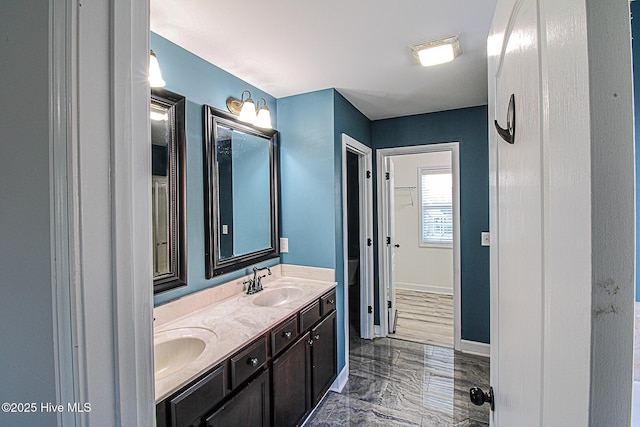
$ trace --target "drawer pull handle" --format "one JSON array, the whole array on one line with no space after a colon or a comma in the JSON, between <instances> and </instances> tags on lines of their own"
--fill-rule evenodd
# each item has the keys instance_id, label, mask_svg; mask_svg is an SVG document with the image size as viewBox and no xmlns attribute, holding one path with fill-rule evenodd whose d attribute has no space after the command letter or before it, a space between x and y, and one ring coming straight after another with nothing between
<instances>
[{"instance_id":1,"label":"drawer pull handle","mask_svg":"<svg viewBox=\"0 0 640 427\"><path fill-rule=\"evenodd\" d=\"M292 333L289 331L287 331L283 333L283 337L287 339L290 339L292 337Z\"/></svg>"},{"instance_id":2,"label":"drawer pull handle","mask_svg":"<svg viewBox=\"0 0 640 427\"><path fill-rule=\"evenodd\" d=\"M314 340L318 340L320 339L320 335L318 334L317 333L314 337Z\"/></svg>"},{"instance_id":3,"label":"drawer pull handle","mask_svg":"<svg viewBox=\"0 0 640 427\"><path fill-rule=\"evenodd\" d=\"M258 358L254 357L249 359L248 360L248 364L254 367L257 366L259 361Z\"/></svg>"},{"instance_id":4,"label":"drawer pull handle","mask_svg":"<svg viewBox=\"0 0 640 427\"><path fill-rule=\"evenodd\" d=\"M333 299L331 299L327 301L328 304L333 305L335 302L335 300Z\"/></svg>"}]
</instances>

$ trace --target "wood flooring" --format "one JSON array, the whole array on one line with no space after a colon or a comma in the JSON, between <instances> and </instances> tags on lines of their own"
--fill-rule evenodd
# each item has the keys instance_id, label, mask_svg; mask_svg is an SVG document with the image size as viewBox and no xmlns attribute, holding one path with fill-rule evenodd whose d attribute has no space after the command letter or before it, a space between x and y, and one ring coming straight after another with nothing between
<instances>
[{"instance_id":1,"label":"wood flooring","mask_svg":"<svg viewBox=\"0 0 640 427\"><path fill-rule=\"evenodd\" d=\"M448 348L453 348L453 296L442 294L396 289L396 308L398 312L396 333L387 335L390 338L398 339Z\"/></svg>"}]
</instances>

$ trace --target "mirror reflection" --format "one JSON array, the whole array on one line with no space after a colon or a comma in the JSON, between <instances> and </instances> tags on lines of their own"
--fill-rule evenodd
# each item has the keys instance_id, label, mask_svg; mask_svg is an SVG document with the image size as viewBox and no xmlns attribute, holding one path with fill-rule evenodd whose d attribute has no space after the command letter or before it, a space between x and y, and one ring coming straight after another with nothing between
<instances>
[{"instance_id":1,"label":"mirror reflection","mask_svg":"<svg viewBox=\"0 0 640 427\"><path fill-rule=\"evenodd\" d=\"M234 116L205 105L208 120L205 159L205 186L206 248L205 253L207 278L244 267L259 261L279 256L277 218L277 169L276 155L277 131L263 130L237 121Z\"/></svg>"},{"instance_id":2,"label":"mirror reflection","mask_svg":"<svg viewBox=\"0 0 640 427\"><path fill-rule=\"evenodd\" d=\"M166 90L153 88L151 94L150 113L152 156L152 227L154 294L186 284L186 204L185 123L185 101L184 97Z\"/></svg>"},{"instance_id":3,"label":"mirror reflection","mask_svg":"<svg viewBox=\"0 0 640 427\"><path fill-rule=\"evenodd\" d=\"M216 152L219 189L219 221L221 232L219 247L220 259L225 259L267 249L271 246L270 207L271 203L270 184L270 158L268 141L261 137L237 131L226 126L218 125L216 131Z\"/></svg>"},{"instance_id":4,"label":"mirror reflection","mask_svg":"<svg viewBox=\"0 0 640 427\"><path fill-rule=\"evenodd\" d=\"M169 273L171 256L170 251L170 223L170 199L168 182L169 168L169 144L171 140L171 124L169 120L169 108L152 102L151 107L151 130L152 152L152 217L153 251L153 278Z\"/></svg>"}]
</instances>

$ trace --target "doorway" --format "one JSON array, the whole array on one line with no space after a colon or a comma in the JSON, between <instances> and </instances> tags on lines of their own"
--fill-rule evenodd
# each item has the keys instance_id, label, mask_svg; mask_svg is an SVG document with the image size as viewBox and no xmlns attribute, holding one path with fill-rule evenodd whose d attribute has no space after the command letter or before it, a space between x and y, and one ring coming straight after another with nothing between
<instances>
[{"instance_id":1,"label":"doorway","mask_svg":"<svg viewBox=\"0 0 640 427\"><path fill-rule=\"evenodd\" d=\"M378 174L380 178L378 187L380 291L380 310L381 332L388 337L451 348L460 349L460 326L459 203L458 143L443 143L420 146L378 150Z\"/></svg>"},{"instance_id":2,"label":"doorway","mask_svg":"<svg viewBox=\"0 0 640 427\"><path fill-rule=\"evenodd\" d=\"M350 339L372 339L374 330L373 301L373 230L372 149L343 133L342 140L343 177L342 181L343 193L343 254L345 301L345 335ZM348 360L348 345L346 348L345 360Z\"/></svg>"}]
</instances>

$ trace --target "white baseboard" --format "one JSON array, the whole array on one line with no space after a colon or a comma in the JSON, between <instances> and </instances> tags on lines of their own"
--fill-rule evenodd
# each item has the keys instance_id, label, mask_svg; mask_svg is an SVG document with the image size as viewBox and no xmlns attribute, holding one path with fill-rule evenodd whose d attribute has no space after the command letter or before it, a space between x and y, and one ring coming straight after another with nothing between
<instances>
[{"instance_id":1,"label":"white baseboard","mask_svg":"<svg viewBox=\"0 0 640 427\"><path fill-rule=\"evenodd\" d=\"M490 345L485 343L478 342L465 340L461 340L461 344L460 349L462 352L476 355L490 357Z\"/></svg>"},{"instance_id":2,"label":"white baseboard","mask_svg":"<svg viewBox=\"0 0 640 427\"><path fill-rule=\"evenodd\" d=\"M395 288L401 290L408 290L422 292L437 293L442 294L453 295L453 288L449 288L440 286L420 284L401 282L395 282Z\"/></svg>"},{"instance_id":3,"label":"white baseboard","mask_svg":"<svg viewBox=\"0 0 640 427\"><path fill-rule=\"evenodd\" d=\"M329 390L334 392L341 393L348 380L349 370L348 362L338 375L336 379L330 387Z\"/></svg>"}]
</instances>

